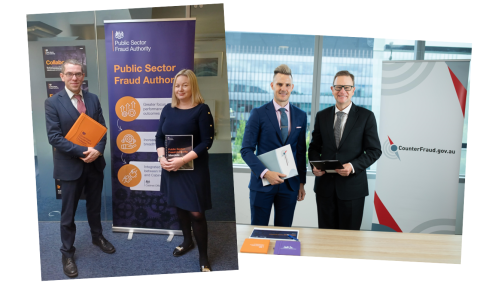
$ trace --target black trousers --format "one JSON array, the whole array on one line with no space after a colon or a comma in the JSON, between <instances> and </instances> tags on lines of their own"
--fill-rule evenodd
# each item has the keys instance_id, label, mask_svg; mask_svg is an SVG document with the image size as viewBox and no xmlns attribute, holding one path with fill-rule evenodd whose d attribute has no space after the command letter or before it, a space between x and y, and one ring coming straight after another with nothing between
<instances>
[{"instance_id":1,"label":"black trousers","mask_svg":"<svg viewBox=\"0 0 480 286\"><path fill-rule=\"evenodd\" d=\"M316 194L317 211L318 219L318 228L331 229L360 230L363 214L365 197L352 200L341 200L337 197L336 190L333 195L329 197L323 197Z\"/></svg>"},{"instance_id":2,"label":"black trousers","mask_svg":"<svg viewBox=\"0 0 480 286\"><path fill-rule=\"evenodd\" d=\"M103 183L103 172L99 172L92 163L84 163L83 172L79 179L72 181L62 181L62 199L61 222L60 228L62 245L60 250L65 257L73 257L75 250L74 244L76 231L76 226L74 220L75 215L78 204L83 188L85 187L87 217L91 232L92 238L98 238L102 233L102 228L100 215L101 211L101 198Z\"/></svg>"}]
</instances>

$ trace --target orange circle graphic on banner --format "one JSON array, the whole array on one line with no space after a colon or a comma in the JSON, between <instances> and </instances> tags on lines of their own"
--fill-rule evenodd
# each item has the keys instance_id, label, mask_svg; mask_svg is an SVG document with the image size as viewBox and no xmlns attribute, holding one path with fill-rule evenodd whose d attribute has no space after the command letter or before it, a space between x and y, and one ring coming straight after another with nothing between
<instances>
[{"instance_id":1,"label":"orange circle graphic on banner","mask_svg":"<svg viewBox=\"0 0 480 286\"><path fill-rule=\"evenodd\" d=\"M134 165L130 164L126 164L119 169L118 174L118 179L121 184L127 187L133 187L139 184L141 180L142 174L141 176L141 171Z\"/></svg>"},{"instance_id":2,"label":"orange circle graphic on banner","mask_svg":"<svg viewBox=\"0 0 480 286\"><path fill-rule=\"evenodd\" d=\"M139 102L134 98L130 96L127 96L120 98L116 104L115 109L116 114L120 119L124 121L129 122L134 120L139 116L141 108Z\"/></svg>"},{"instance_id":3,"label":"orange circle graphic on banner","mask_svg":"<svg viewBox=\"0 0 480 286\"><path fill-rule=\"evenodd\" d=\"M124 153L130 154L134 153L140 148L141 144L141 139L139 135L135 131L131 130L124 130L118 135L116 141L118 149Z\"/></svg>"}]
</instances>

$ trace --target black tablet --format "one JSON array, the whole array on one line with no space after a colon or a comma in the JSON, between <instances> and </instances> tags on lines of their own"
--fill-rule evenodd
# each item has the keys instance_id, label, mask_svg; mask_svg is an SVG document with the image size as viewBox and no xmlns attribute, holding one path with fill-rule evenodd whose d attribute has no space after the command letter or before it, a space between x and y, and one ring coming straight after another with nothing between
<instances>
[{"instance_id":1,"label":"black tablet","mask_svg":"<svg viewBox=\"0 0 480 286\"><path fill-rule=\"evenodd\" d=\"M328 170L343 169L344 169L342 164L337 160L322 160L318 161L310 161L310 162L316 169L324 171Z\"/></svg>"}]
</instances>

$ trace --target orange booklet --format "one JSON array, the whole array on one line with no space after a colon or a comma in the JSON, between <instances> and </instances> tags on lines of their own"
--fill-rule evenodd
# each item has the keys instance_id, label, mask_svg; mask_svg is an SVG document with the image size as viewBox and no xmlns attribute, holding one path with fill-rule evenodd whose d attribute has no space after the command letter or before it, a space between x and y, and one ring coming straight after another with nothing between
<instances>
[{"instance_id":1,"label":"orange booklet","mask_svg":"<svg viewBox=\"0 0 480 286\"><path fill-rule=\"evenodd\" d=\"M268 249L270 241L271 240L263 239L256 239L246 238L241 248L240 252L247 253L256 253L267 254Z\"/></svg>"},{"instance_id":2,"label":"orange booklet","mask_svg":"<svg viewBox=\"0 0 480 286\"><path fill-rule=\"evenodd\" d=\"M95 147L100 141L107 131L107 128L96 121L84 113L82 113L64 138L75 144L80 145L86 147Z\"/></svg>"}]
</instances>

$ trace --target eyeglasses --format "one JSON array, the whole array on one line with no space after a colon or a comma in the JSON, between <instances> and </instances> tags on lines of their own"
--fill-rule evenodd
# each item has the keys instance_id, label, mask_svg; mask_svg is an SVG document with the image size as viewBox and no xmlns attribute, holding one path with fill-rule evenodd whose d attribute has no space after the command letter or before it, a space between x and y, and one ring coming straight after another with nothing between
<instances>
[{"instance_id":1,"label":"eyeglasses","mask_svg":"<svg viewBox=\"0 0 480 286\"><path fill-rule=\"evenodd\" d=\"M350 85L335 85L333 86L336 91L341 91L342 89L343 87L345 91L351 91L354 86Z\"/></svg>"},{"instance_id":2,"label":"eyeglasses","mask_svg":"<svg viewBox=\"0 0 480 286\"><path fill-rule=\"evenodd\" d=\"M83 76L85 74L81 73L65 73L64 75L68 78L70 79L71 78L74 76L76 76L76 78L79 78Z\"/></svg>"}]
</instances>

